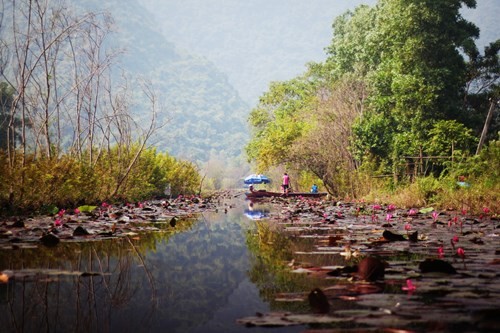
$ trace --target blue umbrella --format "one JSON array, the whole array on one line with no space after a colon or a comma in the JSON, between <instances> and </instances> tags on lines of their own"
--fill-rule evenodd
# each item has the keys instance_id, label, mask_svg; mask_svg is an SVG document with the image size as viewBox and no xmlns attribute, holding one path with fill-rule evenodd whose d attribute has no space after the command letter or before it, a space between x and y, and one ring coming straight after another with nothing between
<instances>
[{"instance_id":1,"label":"blue umbrella","mask_svg":"<svg viewBox=\"0 0 500 333\"><path fill-rule=\"evenodd\" d=\"M270 179L267 177L261 174L257 175L258 174L252 174L244 179L244 183L247 184L266 184L270 183Z\"/></svg>"}]
</instances>

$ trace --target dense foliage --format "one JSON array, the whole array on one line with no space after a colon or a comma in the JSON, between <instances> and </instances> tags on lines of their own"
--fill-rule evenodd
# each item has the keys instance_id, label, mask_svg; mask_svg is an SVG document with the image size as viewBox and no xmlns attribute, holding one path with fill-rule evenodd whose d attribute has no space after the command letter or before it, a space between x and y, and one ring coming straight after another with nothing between
<instances>
[{"instance_id":1,"label":"dense foliage","mask_svg":"<svg viewBox=\"0 0 500 333\"><path fill-rule=\"evenodd\" d=\"M332 194L343 196L361 196L371 190L367 177L391 175L390 179L400 182L415 176L429 176L440 177L451 174L458 161L464 161L475 152L488 110L494 110L499 96L499 41L490 43L481 54L474 43L479 35L479 29L460 15L461 6L473 8L477 3L473 0L436 1L396 0L380 0L375 7L362 6L337 18L334 23L332 42L326 49L328 57L325 62L310 65L307 73L292 80L273 84L250 115L253 137L247 148L249 158L256 161L262 170L281 165L289 169L307 171L321 179L325 188ZM498 120L495 116L490 128L496 128ZM496 138L496 133L490 131L489 140Z\"/></svg>"},{"instance_id":2,"label":"dense foliage","mask_svg":"<svg viewBox=\"0 0 500 333\"><path fill-rule=\"evenodd\" d=\"M145 150L140 156L128 174L127 178L122 178L128 167L130 161L139 149L138 145L134 145L124 151L120 151L117 145L105 153L91 166L86 159L81 161L67 154L57 158L37 158L30 156L23 167L21 159L16 160L16 166L13 173L9 170L5 153L0 152L0 212L10 212L21 209L37 210L49 205L55 205L59 207L76 207L83 204L93 204L105 201L134 202L158 196L164 196L168 187L170 195L187 194L194 194L199 192L200 178L197 168L190 162L178 160L165 153L159 153L154 149Z\"/></svg>"},{"instance_id":3,"label":"dense foliage","mask_svg":"<svg viewBox=\"0 0 500 333\"><path fill-rule=\"evenodd\" d=\"M1 17L0 34L0 103L0 206L7 209L38 208L44 205L92 202L111 199L138 200L161 194L168 184L172 193L192 193L199 189L200 181L197 168L191 163L181 161L148 147L156 132L162 127L163 111L157 85L150 79L136 79L133 91L127 84L128 74L118 78L113 74L119 53L105 43L111 33L112 18L105 13L71 9L64 3L47 3L21 1L2 3L1 10L10 14ZM139 119L135 114L137 108L141 110Z\"/></svg>"}]
</instances>

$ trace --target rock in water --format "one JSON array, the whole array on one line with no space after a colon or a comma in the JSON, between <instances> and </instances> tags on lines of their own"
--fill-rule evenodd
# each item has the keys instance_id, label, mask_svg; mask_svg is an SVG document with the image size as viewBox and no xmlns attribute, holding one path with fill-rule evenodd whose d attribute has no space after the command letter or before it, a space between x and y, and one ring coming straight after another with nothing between
<instances>
[{"instance_id":1,"label":"rock in water","mask_svg":"<svg viewBox=\"0 0 500 333\"><path fill-rule=\"evenodd\" d=\"M358 265L358 277L363 280L370 281L375 281L384 278L385 270L386 263L374 257L365 257Z\"/></svg>"},{"instance_id":2,"label":"rock in water","mask_svg":"<svg viewBox=\"0 0 500 333\"><path fill-rule=\"evenodd\" d=\"M14 222L11 226L11 227L16 228L25 228L25 224L23 220L18 220Z\"/></svg>"},{"instance_id":3,"label":"rock in water","mask_svg":"<svg viewBox=\"0 0 500 333\"><path fill-rule=\"evenodd\" d=\"M309 303L314 313L328 313L330 308L330 305L328 300L326 296L322 291L321 289L317 288L315 288L309 293L308 298Z\"/></svg>"},{"instance_id":4,"label":"rock in water","mask_svg":"<svg viewBox=\"0 0 500 333\"><path fill-rule=\"evenodd\" d=\"M457 273L454 267L449 263L443 260L437 259L427 259L425 260L419 264L419 268L422 273L436 272L441 273L451 274L455 274Z\"/></svg>"},{"instance_id":5,"label":"rock in water","mask_svg":"<svg viewBox=\"0 0 500 333\"><path fill-rule=\"evenodd\" d=\"M89 235L89 232L87 230L80 226L79 226L74 230L73 235L74 236L82 236Z\"/></svg>"},{"instance_id":6,"label":"rock in water","mask_svg":"<svg viewBox=\"0 0 500 333\"><path fill-rule=\"evenodd\" d=\"M52 233L50 233L43 235L40 239L40 240L44 246L53 246L57 245L60 241L60 240L57 236Z\"/></svg>"},{"instance_id":7,"label":"rock in water","mask_svg":"<svg viewBox=\"0 0 500 333\"><path fill-rule=\"evenodd\" d=\"M404 241L406 240L404 236L399 234L394 233L388 230L384 230L383 235L382 235L386 240L391 241Z\"/></svg>"}]
</instances>

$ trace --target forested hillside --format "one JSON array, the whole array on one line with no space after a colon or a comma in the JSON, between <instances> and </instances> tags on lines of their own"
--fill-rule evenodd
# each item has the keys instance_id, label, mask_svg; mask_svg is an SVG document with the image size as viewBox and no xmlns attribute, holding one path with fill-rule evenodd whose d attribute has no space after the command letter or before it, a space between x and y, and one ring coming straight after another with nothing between
<instances>
[{"instance_id":1,"label":"forested hillside","mask_svg":"<svg viewBox=\"0 0 500 333\"><path fill-rule=\"evenodd\" d=\"M158 129L150 142L157 147L174 155L194 161L207 161L212 153L216 152L233 159L241 153L241 149L247 138L247 129L246 120L249 108L240 98L237 91L228 83L226 74L205 58L179 50L159 32L157 23L150 13L135 0L118 1L98 1L74 2L94 10L108 11L115 20L111 44L114 48L123 49L119 62L121 68L135 79L144 79L152 82L158 92L163 104L162 109L158 116L158 122L165 125ZM141 113L141 106L136 109Z\"/></svg>"}]
</instances>

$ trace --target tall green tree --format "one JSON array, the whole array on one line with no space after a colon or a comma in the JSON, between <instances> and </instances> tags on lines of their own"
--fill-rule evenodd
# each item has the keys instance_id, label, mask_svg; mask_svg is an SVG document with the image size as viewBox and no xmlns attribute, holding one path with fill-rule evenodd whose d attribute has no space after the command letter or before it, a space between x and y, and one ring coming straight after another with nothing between
<instances>
[{"instance_id":1,"label":"tall green tree","mask_svg":"<svg viewBox=\"0 0 500 333\"><path fill-rule=\"evenodd\" d=\"M250 124L253 129L253 136L246 149L250 160L255 160L261 170L277 165L283 164L309 171L323 179L326 186L333 190L333 176L337 172L328 165L335 165L334 159L339 159L339 154L321 153L321 137L334 137L343 152L348 146L349 134L339 140L339 136L332 132L340 126L331 126L331 121L335 121L345 129L344 133L350 133L351 122L358 114L352 111L355 103L361 111L360 103L366 97L364 93L356 96L352 103L339 102L339 90L346 98L359 90L343 90L351 81L364 87L364 77L372 65L372 57L368 51L374 49L369 47L370 39L369 33L372 29L374 22L374 10L367 6L361 6L353 12L349 11L337 18L333 24L334 35L330 46L326 49L328 57L324 63L309 63L307 72L301 76L286 82L275 82L270 85L270 89L261 97L259 105L251 112L249 119ZM327 109L335 104L334 110Z\"/></svg>"},{"instance_id":2,"label":"tall green tree","mask_svg":"<svg viewBox=\"0 0 500 333\"><path fill-rule=\"evenodd\" d=\"M259 170L264 170L274 165L285 164L291 162L290 157L290 149L295 140L300 137L304 132L306 125L301 119L300 114L309 113L314 104L313 101L315 97L313 83L308 80L304 77L299 77L286 82L276 82L271 84L269 91L262 96L258 106L250 112L249 121L254 131L252 141L246 146L246 151L250 160L256 160Z\"/></svg>"},{"instance_id":3,"label":"tall green tree","mask_svg":"<svg viewBox=\"0 0 500 333\"><path fill-rule=\"evenodd\" d=\"M395 159L404 154L417 155L428 138L428 133L436 120L458 119L464 110L462 103L467 76L467 66L463 54L479 35L479 29L460 15L461 6L475 7L475 0L449 0L443 1L421 0L380 0L377 6L377 16L373 39L380 56L380 62L375 70L369 75L372 92L370 99L370 111L361 118L355 129L358 138L357 147L360 153L370 152L384 158L391 157Z\"/></svg>"},{"instance_id":4,"label":"tall green tree","mask_svg":"<svg viewBox=\"0 0 500 333\"><path fill-rule=\"evenodd\" d=\"M462 7L475 7L475 0L380 0L375 7L361 6L334 19L332 41L326 49L327 57L326 62L309 64L308 73L290 81L273 83L269 91L263 95L258 107L251 112L250 123L254 130L247 152L250 158L256 160L261 168L288 163L302 170L306 169L321 179L330 192L339 192L335 187L341 182L349 183L351 193L355 193L354 178L341 176L353 172L364 160L395 169L402 157L430 154L443 154L472 151L475 142L471 128L477 130L484 119L491 98L498 91L500 42L491 43L482 56L477 49L474 41L479 35L479 29L460 15Z\"/></svg>"}]
</instances>

